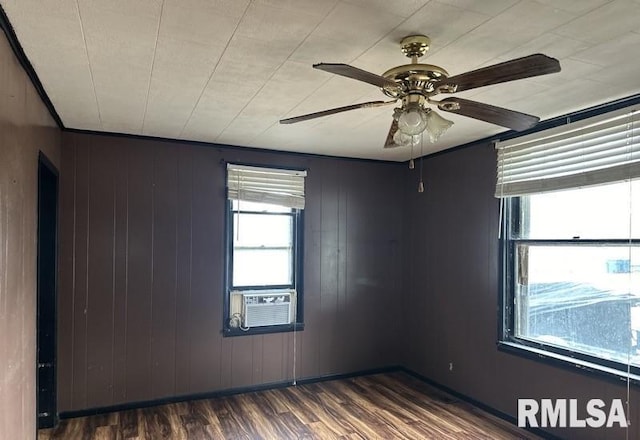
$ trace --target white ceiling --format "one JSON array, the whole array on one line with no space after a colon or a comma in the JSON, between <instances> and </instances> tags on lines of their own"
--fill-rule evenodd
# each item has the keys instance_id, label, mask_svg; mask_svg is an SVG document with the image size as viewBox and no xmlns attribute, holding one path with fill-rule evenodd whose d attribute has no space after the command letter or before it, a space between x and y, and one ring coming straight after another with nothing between
<instances>
[{"instance_id":1,"label":"white ceiling","mask_svg":"<svg viewBox=\"0 0 640 440\"><path fill-rule=\"evenodd\" d=\"M398 49L401 37L418 33L430 36L433 45L423 62L442 66L452 75L513 58L540 52L560 59L562 73L472 90L457 95L549 118L640 92L640 1L626 0L159 0L0 0L26 53L65 126L71 128L144 135L319 154L391 160L408 160L408 149L382 149L391 120L392 107L358 110L291 125L279 125L282 118L385 97L376 87L312 69L315 62L346 63L379 74L393 66L409 62ZM443 115L456 123L436 144L425 144L425 154L505 131L502 127L450 114Z\"/></svg>"}]
</instances>

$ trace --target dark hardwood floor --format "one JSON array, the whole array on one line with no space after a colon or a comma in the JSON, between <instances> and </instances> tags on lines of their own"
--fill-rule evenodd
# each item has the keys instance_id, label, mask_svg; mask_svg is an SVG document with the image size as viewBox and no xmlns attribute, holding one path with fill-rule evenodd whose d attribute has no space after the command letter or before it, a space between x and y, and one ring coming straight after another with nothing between
<instances>
[{"instance_id":1,"label":"dark hardwood floor","mask_svg":"<svg viewBox=\"0 0 640 440\"><path fill-rule=\"evenodd\" d=\"M457 400L404 373L398 372L316 383L214 399L185 402L95 416L62 420L56 428L39 432L39 440L111 439L118 440L199 439L420 439L538 439L534 435L519 429L468 404Z\"/></svg>"}]
</instances>

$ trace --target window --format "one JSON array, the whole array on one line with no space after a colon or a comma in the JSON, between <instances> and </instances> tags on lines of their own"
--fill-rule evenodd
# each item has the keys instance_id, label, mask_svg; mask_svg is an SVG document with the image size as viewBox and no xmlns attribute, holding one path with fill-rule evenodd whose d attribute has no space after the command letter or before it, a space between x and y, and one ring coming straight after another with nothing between
<instances>
[{"instance_id":1,"label":"window","mask_svg":"<svg viewBox=\"0 0 640 440\"><path fill-rule=\"evenodd\" d=\"M304 171L295 171L227 164L227 267L225 297L225 321L224 334L231 335L285 331L302 328L303 317L302 298L302 219L304 203Z\"/></svg>"},{"instance_id":2,"label":"window","mask_svg":"<svg viewBox=\"0 0 640 440\"><path fill-rule=\"evenodd\" d=\"M507 210L508 231L506 252L507 266L506 340L592 361L605 360L604 364L625 371L628 361L636 369L640 368L640 346L637 339L640 334L640 202L632 204L630 198L635 194L640 196L640 180L579 189L511 198ZM635 238L629 239L630 229L635 232ZM630 205L635 212L629 213Z\"/></svg>"},{"instance_id":3,"label":"window","mask_svg":"<svg viewBox=\"0 0 640 440\"><path fill-rule=\"evenodd\" d=\"M503 291L501 333L501 347L570 363L584 369L622 376L629 372L636 377L640 376L640 209L640 139L636 138L638 128L634 126L634 112L625 111L581 122L581 132L572 126L498 144L498 183L495 194L503 199Z\"/></svg>"},{"instance_id":4,"label":"window","mask_svg":"<svg viewBox=\"0 0 640 440\"><path fill-rule=\"evenodd\" d=\"M230 230L233 243L231 257L232 266L231 279L231 289L253 288L263 286L294 288L294 244L296 240L295 227L297 214L293 209L275 205L233 200L231 204L232 218Z\"/></svg>"}]
</instances>

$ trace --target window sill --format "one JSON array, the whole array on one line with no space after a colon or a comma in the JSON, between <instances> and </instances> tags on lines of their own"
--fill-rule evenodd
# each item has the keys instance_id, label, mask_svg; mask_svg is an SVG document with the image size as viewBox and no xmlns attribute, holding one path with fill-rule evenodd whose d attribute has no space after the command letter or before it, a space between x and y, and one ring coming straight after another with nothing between
<instances>
[{"instance_id":1,"label":"window sill","mask_svg":"<svg viewBox=\"0 0 640 440\"><path fill-rule=\"evenodd\" d=\"M622 383L626 384L627 380L636 386L640 385L640 375L631 373L627 376L627 372L569 356L560 354L514 342L506 341L498 341L498 350L548 364L568 369L592 376L597 376L619 384Z\"/></svg>"},{"instance_id":2,"label":"window sill","mask_svg":"<svg viewBox=\"0 0 640 440\"><path fill-rule=\"evenodd\" d=\"M243 330L239 328L224 328L222 333L224 337L230 337L254 335L264 334L281 333L297 331L304 331L304 323L295 323L297 324L276 325L270 326L254 327L247 330Z\"/></svg>"}]
</instances>

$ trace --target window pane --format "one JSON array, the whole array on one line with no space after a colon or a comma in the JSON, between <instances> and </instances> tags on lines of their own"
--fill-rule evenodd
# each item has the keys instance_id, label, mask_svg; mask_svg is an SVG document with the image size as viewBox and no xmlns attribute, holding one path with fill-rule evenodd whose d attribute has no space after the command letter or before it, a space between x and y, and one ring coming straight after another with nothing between
<instances>
[{"instance_id":1,"label":"window pane","mask_svg":"<svg viewBox=\"0 0 640 440\"><path fill-rule=\"evenodd\" d=\"M259 249L234 249L233 268L233 287L250 286L281 285L291 285L293 281L292 274L292 269L293 265L291 249L285 250Z\"/></svg>"},{"instance_id":2,"label":"window pane","mask_svg":"<svg viewBox=\"0 0 640 440\"><path fill-rule=\"evenodd\" d=\"M640 332L640 246L551 246L518 244L516 254L515 272L516 284L515 311L515 335L564 348L626 363L630 360L632 364L640 366L638 339Z\"/></svg>"},{"instance_id":3,"label":"window pane","mask_svg":"<svg viewBox=\"0 0 640 440\"><path fill-rule=\"evenodd\" d=\"M234 242L234 247L292 247L292 236L293 218L289 215L238 214L234 214L233 218Z\"/></svg>"},{"instance_id":4,"label":"window pane","mask_svg":"<svg viewBox=\"0 0 640 440\"><path fill-rule=\"evenodd\" d=\"M241 210L242 211L263 212L278 213L284 213L292 211L292 209L287 207L276 205L263 203L244 201L232 200L232 209L235 211Z\"/></svg>"},{"instance_id":5,"label":"window pane","mask_svg":"<svg viewBox=\"0 0 640 440\"><path fill-rule=\"evenodd\" d=\"M520 234L513 238L541 239L623 239L631 237L640 238L640 179L632 182L621 182L612 184L533 195L521 198Z\"/></svg>"}]
</instances>

